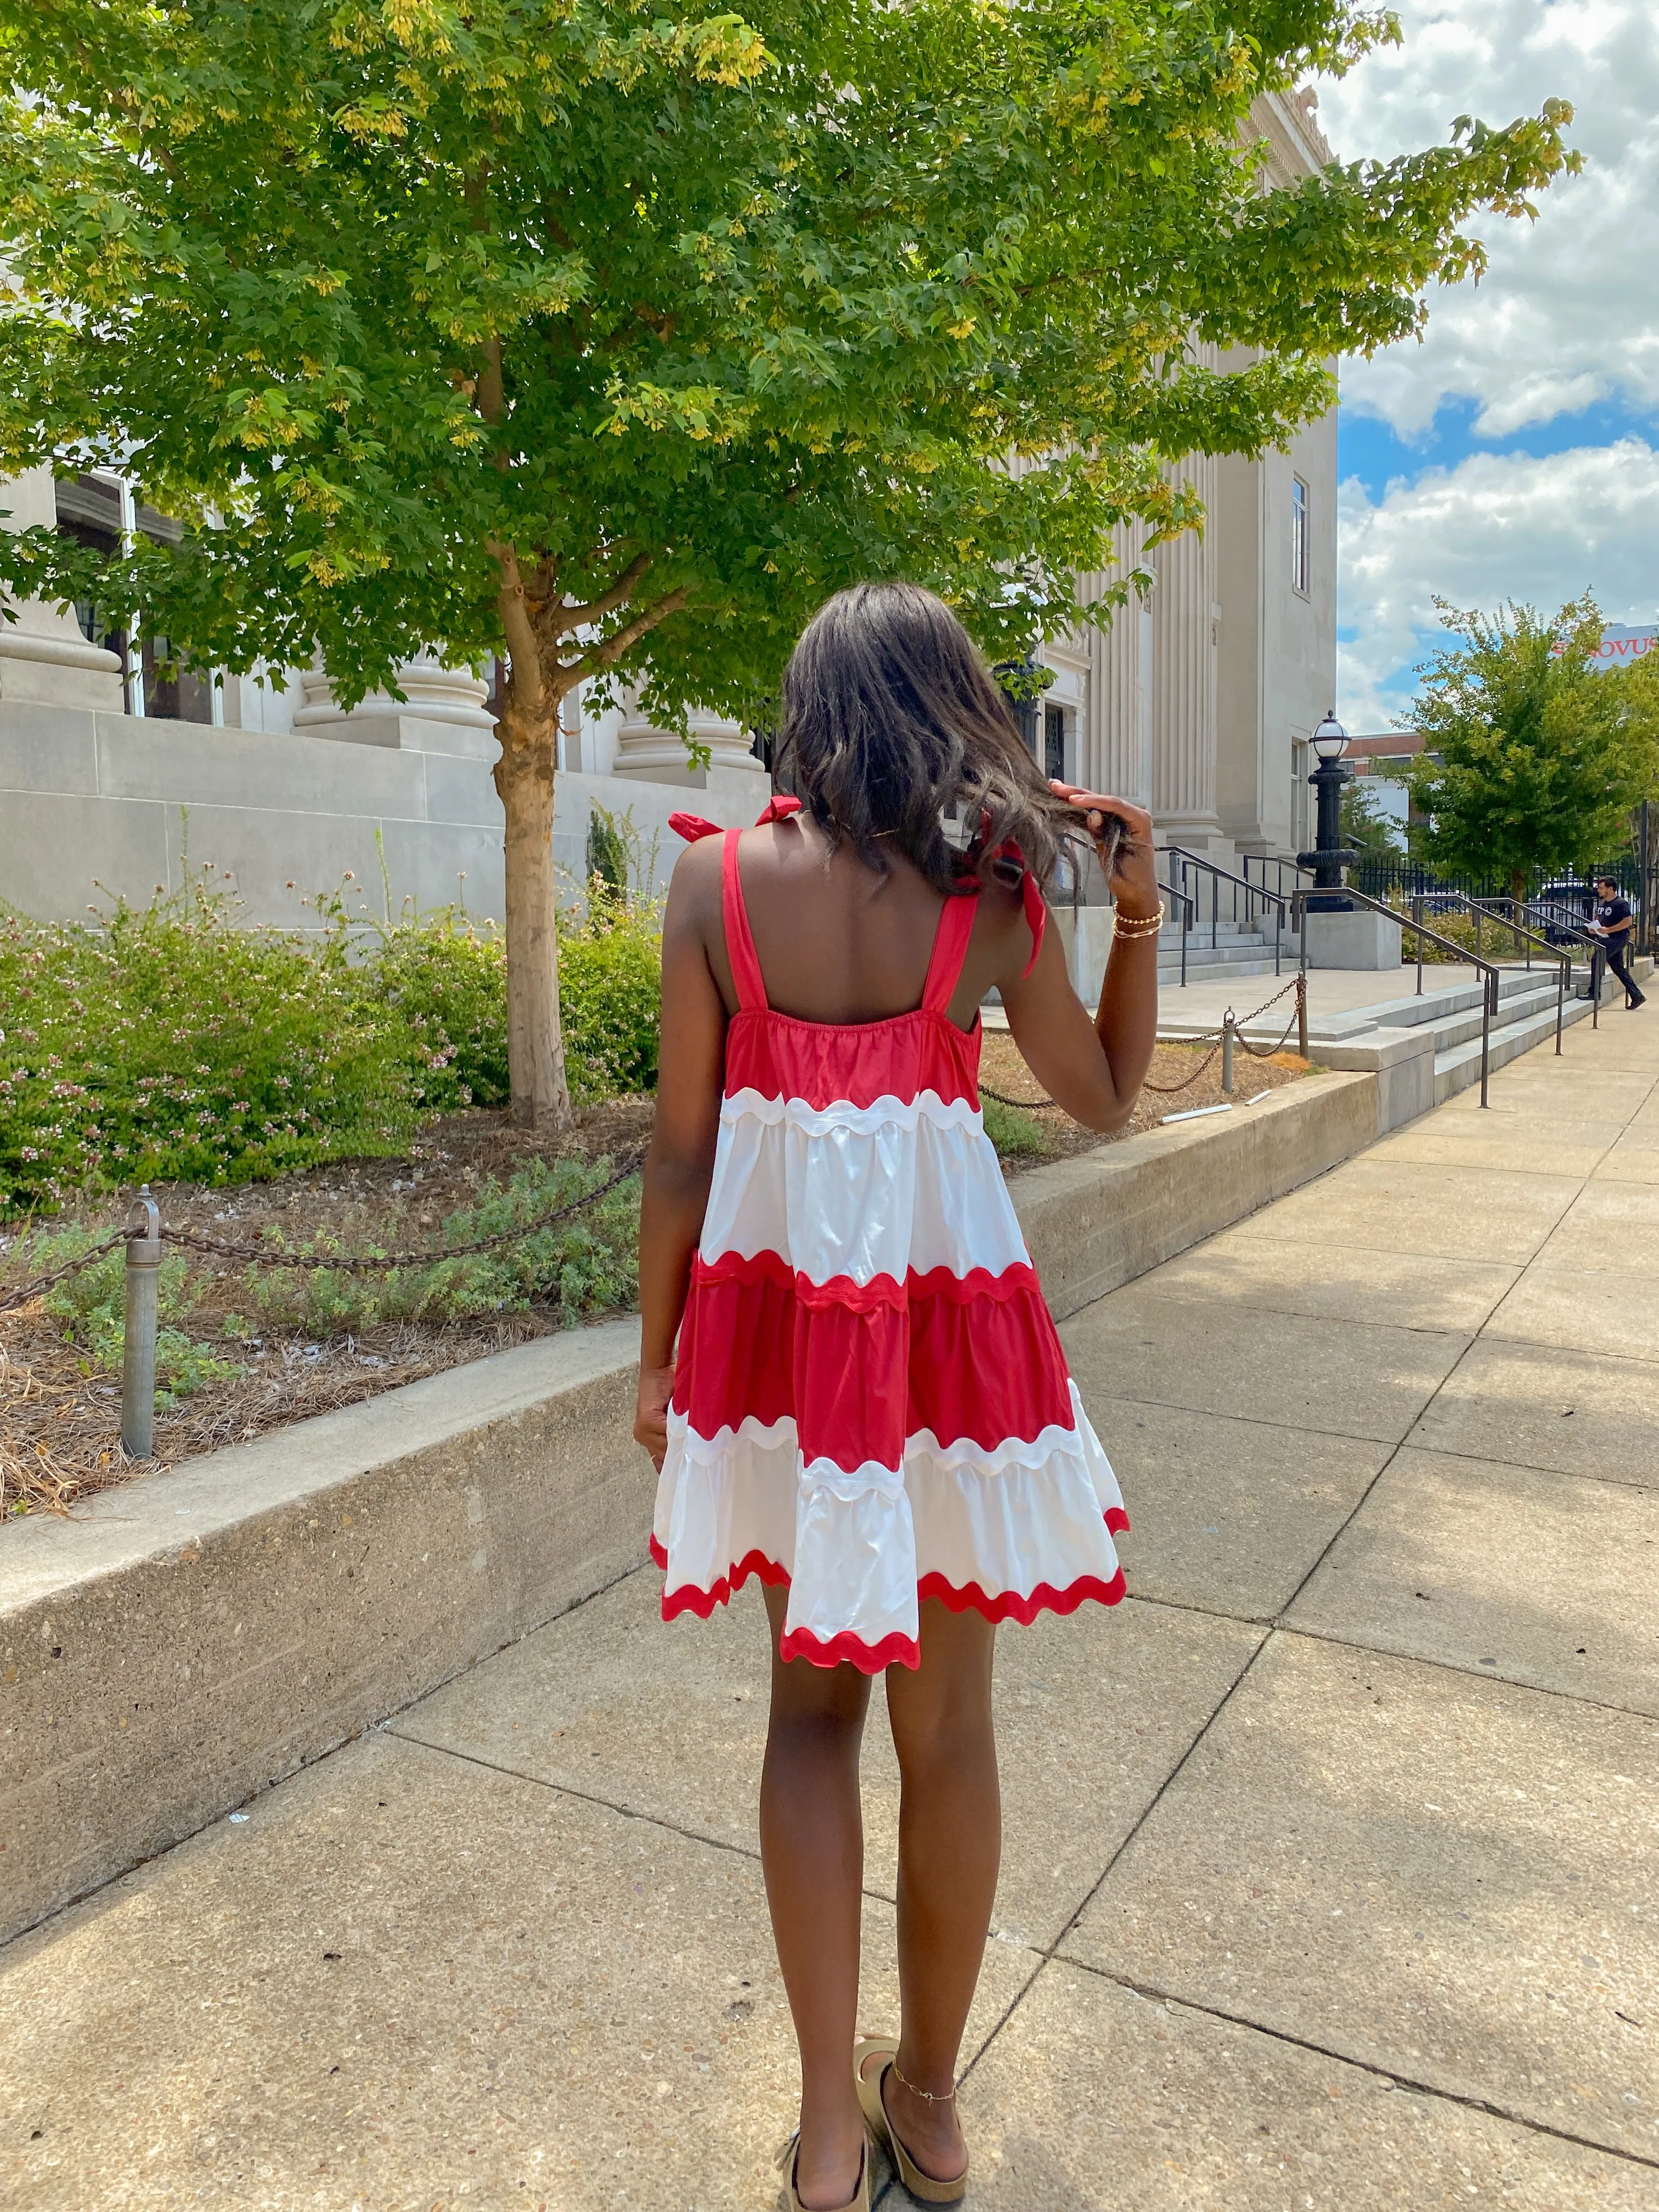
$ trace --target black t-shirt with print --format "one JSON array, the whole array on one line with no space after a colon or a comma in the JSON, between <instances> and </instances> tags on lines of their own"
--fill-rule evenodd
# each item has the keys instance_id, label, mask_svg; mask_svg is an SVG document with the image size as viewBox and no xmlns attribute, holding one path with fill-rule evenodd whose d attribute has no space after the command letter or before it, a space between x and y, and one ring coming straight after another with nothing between
<instances>
[{"instance_id":1,"label":"black t-shirt with print","mask_svg":"<svg viewBox=\"0 0 1659 2212\"><path fill-rule=\"evenodd\" d=\"M1599 902L1596 909L1596 921L1603 930L1610 930L1632 918L1632 909L1628 901L1620 894L1611 899ZM1616 936L1608 940L1613 949L1622 949L1627 943L1630 934L1627 930L1620 930Z\"/></svg>"}]
</instances>

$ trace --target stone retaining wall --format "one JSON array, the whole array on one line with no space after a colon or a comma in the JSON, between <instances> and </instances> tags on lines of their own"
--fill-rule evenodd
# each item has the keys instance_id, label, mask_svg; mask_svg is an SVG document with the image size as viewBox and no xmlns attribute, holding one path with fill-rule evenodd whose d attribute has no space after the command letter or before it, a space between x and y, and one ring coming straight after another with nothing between
<instances>
[{"instance_id":1,"label":"stone retaining wall","mask_svg":"<svg viewBox=\"0 0 1659 2212\"><path fill-rule=\"evenodd\" d=\"M67 1522L40 1515L0 1529L0 1941L156 1852L592 1594L643 1560L655 1478L630 1437L638 1323L629 1320L541 1340L95 1497ZM1058 1317L1307 1180L1372 1139L1377 1119L1375 1074L1309 1078L1254 1107L1144 1135L1018 1177L1015 1203Z\"/></svg>"}]
</instances>

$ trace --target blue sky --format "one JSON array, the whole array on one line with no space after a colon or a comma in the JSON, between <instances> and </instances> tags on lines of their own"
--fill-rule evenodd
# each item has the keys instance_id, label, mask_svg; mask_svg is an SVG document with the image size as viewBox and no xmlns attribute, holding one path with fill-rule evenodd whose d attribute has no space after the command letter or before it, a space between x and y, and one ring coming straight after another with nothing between
<instances>
[{"instance_id":1,"label":"blue sky","mask_svg":"<svg viewBox=\"0 0 1659 2212\"><path fill-rule=\"evenodd\" d=\"M1482 282L1431 295L1425 338L1343 366L1340 431L1340 711L1352 730L1380 730L1410 707L1415 667L1440 635L1433 599L1491 608L1510 597L1551 609L1589 587L1611 623L1640 625L1659 621L1659 49L1650 9L1622 0L1551 6L1543 0L1409 0L1399 8L1404 44L1373 56L1340 82L1322 84L1320 119L1340 161L1389 157L1444 140L1454 116L1470 112L1498 125L1556 94L1575 104L1570 138L1585 155L1585 172L1540 196L1537 221L1478 220L1490 263Z\"/></svg>"}]
</instances>

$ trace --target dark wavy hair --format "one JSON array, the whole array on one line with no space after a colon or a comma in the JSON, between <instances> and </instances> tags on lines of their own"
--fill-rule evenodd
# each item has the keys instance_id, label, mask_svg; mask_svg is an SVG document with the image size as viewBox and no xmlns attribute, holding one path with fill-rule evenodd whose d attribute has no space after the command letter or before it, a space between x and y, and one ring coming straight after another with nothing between
<instances>
[{"instance_id":1,"label":"dark wavy hair","mask_svg":"<svg viewBox=\"0 0 1659 2212\"><path fill-rule=\"evenodd\" d=\"M857 585L836 594L819 609L799 639L783 678L781 720L773 757L779 788L796 794L834 847L844 840L868 866L886 873L891 853L903 854L941 892L1008 872L1001 848L1012 839L1041 884L1050 884L1063 852L1083 842L1079 817L1049 790L1018 734L1007 699L963 626L939 599L915 584L886 581Z\"/></svg>"}]
</instances>

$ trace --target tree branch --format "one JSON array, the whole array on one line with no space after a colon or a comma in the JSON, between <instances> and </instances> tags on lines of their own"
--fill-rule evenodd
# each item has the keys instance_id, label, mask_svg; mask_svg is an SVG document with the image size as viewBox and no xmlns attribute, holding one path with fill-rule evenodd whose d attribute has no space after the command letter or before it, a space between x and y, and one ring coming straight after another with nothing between
<instances>
[{"instance_id":1,"label":"tree branch","mask_svg":"<svg viewBox=\"0 0 1659 2212\"><path fill-rule=\"evenodd\" d=\"M648 552L641 552L611 586L586 605L563 606L561 611L562 630L577 629L585 623L598 620L624 604L632 597L635 589L651 565L653 556Z\"/></svg>"},{"instance_id":2,"label":"tree branch","mask_svg":"<svg viewBox=\"0 0 1659 2212\"><path fill-rule=\"evenodd\" d=\"M675 589L586 655L580 665L589 674L615 665L636 641L687 603L690 594L686 588Z\"/></svg>"},{"instance_id":3,"label":"tree branch","mask_svg":"<svg viewBox=\"0 0 1659 2212\"><path fill-rule=\"evenodd\" d=\"M521 681L534 682L538 693L543 684L540 650L534 623L526 601L526 594L515 550L509 543L488 543L486 551L496 561L501 579L497 597L513 671L512 685L515 690Z\"/></svg>"}]
</instances>

